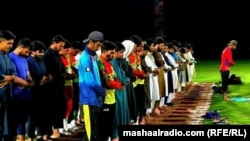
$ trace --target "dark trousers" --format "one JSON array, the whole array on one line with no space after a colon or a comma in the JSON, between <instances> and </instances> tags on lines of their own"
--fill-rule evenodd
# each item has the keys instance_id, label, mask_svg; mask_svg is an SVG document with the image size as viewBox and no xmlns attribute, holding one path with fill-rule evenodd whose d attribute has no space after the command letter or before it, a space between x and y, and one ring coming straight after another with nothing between
<instances>
[{"instance_id":1,"label":"dark trousers","mask_svg":"<svg viewBox=\"0 0 250 141\"><path fill-rule=\"evenodd\" d=\"M225 93L227 92L229 80L230 71L229 70L227 71L221 71L223 70L220 71L222 83L222 92Z\"/></svg>"},{"instance_id":2,"label":"dark trousers","mask_svg":"<svg viewBox=\"0 0 250 141\"><path fill-rule=\"evenodd\" d=\"M51 125L48 121L52 118L48 115L48 109L50 109L51 108L49 104L48 103L48 99L49 95L44 91L42 90L46 89L44 87L41 89L36 89L40 91L31 91L35 93L32 93L31 106L31 114L28 121L27 125L28 129L28 137L34 138L35 136L35 131L37 128L37 135L41 136L46 135L50 135L51 133Z\"/></svg>"},{"instance_id":3,"label":"dark trousers","mask_svg":"<svg viewBox=\"0 0 250 141\"><path fill-rule=\"evenodd\" d=\"M127 85L126 87L126 91L128 95L128 99L129 111L130 119L134 121L136 121L138 115L137 111L137 107L135 94L132 82L131 84Z\"/></svg>"},{"instance_id":4,"label":"dark trousers","mask_svg":"<svg viewBox=\"0 0 250 141\"><path fill-rule=\"evenodd\" d=\"M66 107L65 104L65 100L66 100L64 96L64 81L60 79L56 78L59 80L56 80L52 83L50 84L48 88L49 88L49 93L48 91L49 96L46 101L46 105L47 103L50 108L48 110L47 114L50 115L50 118L48 122L54 130L55 129L63 128L63 120L65 116L65 111Z\"/></svg>"},{"instance_id":5,"label":"dark trousers","mask_svg":"<svg viewBox=\"0 0 250 141\"><path fill-rule=\"evenodd\" d=\"M15 120L15 124L13 126L12 134L14 135L18 134L16 135L25 135L26 133L26 123L28 120L30 116L31 112L30 113L31 106L31 102L30 100L16 99L14 99L12 105L13 115Z\"/></svg>"},{"instance_id":6,"label":"dark trousers","mask_svg":"<svg viewBox=\"0 0 250 141\"><path fill-rule=\"evenodd\" d=\"M79 101L79 83L75 83L74 81L73 85L73 89L74 93L73 98L73 109L70 115L68 122L70 122L72 120L78 120L78 116L77 118L78 114L78 111L80 106Z\"/></svg>"},{"instance_id":7,"label":"dark trousers","mask_svg":"<svg viewBox=\"0 0 250 141\"><path fill-rule=\"evenodd\" d=\"M90 122L91 126L91 140L89 141L101 141L100 138L100 117L101 107L99 106L83 105L81 105L81 110L84 110L83 106L84 108L84 106L88 106L89 110L88 112L90 113L87 113L87 111L83 111L84 114L89 114L90 119L89 117L89 119L84 119L84 121L91 120L87 122ZM86 128L86 123L85 126Z\"/></svg>"},{"instance_id":8,"label":"dark trousers","mask_svg":"<svg viewBox=\"0 0 250 141\"><path fill-rule=\"evenodd\" d=\"M139 118L140 121L146 114L146 108L147 106L145 102L146 98L146 94L144 90L144 85L142 84L138 84L134 89L136 99L137 109L139 111L137 111Z\"/></svg>"},{"instance_id":9,"label":"dark trousers","mask_svg":"<svg viewBox=\"0 0 250 141\"><path fill-rule=\"evenodd\" d=\"M107 141L109 137L112 137L114 131L115 123L115 106L117 105L113 104L103 104L100 116L100 129L101 137L101 141Z\"/></svg>"},{"instance_id":10,"label":"dark trousers","mask_svg":"<svg viewBox=\"0 0 250 141\"><path fill-rule=\"evenodd\" d=\"M12 137L9 132L10 131L14 120L10 119L12 118L9 114L10 109L9 104L9 100L8 102L6 101L2 101L1 99L1 95L0 97L0 141L8 141L7 138L11 138Z\"/></svg>"}]
</instances>

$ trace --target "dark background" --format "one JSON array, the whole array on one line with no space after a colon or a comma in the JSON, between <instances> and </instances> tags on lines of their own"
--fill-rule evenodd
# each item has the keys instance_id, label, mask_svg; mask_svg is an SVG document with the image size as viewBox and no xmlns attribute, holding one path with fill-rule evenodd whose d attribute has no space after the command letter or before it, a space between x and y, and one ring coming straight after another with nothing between
<instances>
[{"instance_id":1,"label":"dark background","mask_svg":"<svg viewBox=\"0 0 250 141\"><path fill-rule=\"evenodd\" d=\"M154 0L118 0L114 1L106 0L80 0L72 1L36 1L28 2L24 1L15 2L1 3L0 29L10 29L16 34L18 39L24 37L28 37L34 40L38 39L44 41L48 47L52 37L57 34L61 34L71 40L83 40L93 30L99 30L104 33L105 39L121 41L128 38L131 35L136 34L145 39L155 36L154 11ZM235 39L239 41L238 47L234 54L234 59L248 59L250 51L249 44L249 6L246 1L242 0L223 1L215 0L164 0L164 27L165 36L167 41L178 40L182 42L190 42L194 45L195 57L198 59L219 59L222 50L230 40Z\"/></svg>"}]
</instances>

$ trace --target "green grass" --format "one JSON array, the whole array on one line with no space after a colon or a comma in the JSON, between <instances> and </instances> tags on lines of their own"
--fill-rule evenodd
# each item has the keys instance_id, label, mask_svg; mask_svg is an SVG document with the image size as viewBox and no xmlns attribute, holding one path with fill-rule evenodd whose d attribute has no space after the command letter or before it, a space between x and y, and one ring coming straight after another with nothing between
<instances>
[{"instance_id":1,"label":"green grass","mask_svg":"<svg viewBox=\"0 0 250 141\"><path fill-rule=\"evenodd\" d=\"M235 125L250 125L250 101L241 102L229 101L224 101L221 94L213 94L212 99L211 108L210 106L210 111L216 110L220 113L221 117L227 118L230 120L230 124ZM235 60L236 64L235 65L231 67L230 74L236 74L236 76L240 76L243 83L244 84L238 85L229 85L229 91L230 89L229 97L233 98L234 97L239 97L250 98L250 60ZM202 60L198 60L196 64L196 72L195 76L193 80L195 82L210 82L214 83L220 81L220 76L219 67L220 63L218 60L206 61ZM213 124L211 120L205 120L204 123L205 125L209 124Z\"/></svg>"}]
</instances>

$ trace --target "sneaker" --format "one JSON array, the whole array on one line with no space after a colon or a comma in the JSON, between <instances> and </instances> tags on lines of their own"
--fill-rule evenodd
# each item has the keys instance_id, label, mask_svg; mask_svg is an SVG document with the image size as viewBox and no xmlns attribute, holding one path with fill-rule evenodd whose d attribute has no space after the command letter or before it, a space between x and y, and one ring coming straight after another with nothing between
<instances>
[{"instance_id":1,"label":"sneaker","mask_svg":"<svg viewBox=\"0 0 250 141\"><path fill-rule=\"evenodd\" d=\"M73 119L70 123L71 128L72 127L75 127L76 125L76 121L74 120Z\"/></svg>"}]
</instances>

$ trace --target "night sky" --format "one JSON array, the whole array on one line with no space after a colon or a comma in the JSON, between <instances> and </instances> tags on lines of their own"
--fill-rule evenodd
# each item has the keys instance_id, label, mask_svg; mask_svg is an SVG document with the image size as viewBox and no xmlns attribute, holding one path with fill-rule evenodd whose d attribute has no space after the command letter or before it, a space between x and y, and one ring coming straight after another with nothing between
<instances>
[{"instance_id":1,"label":"night sky","mask_svg":"<svg viewBox=\"0 0 250 141\"><path fill-rule=\"evenodd\" d=\"M119 0L115 1L105 0L79 0L75 2L73 1L64 2L60 1L56 2L35 1L31 3L25 2L15 2L15 6L11 3L6 3L2 10L0 18L0 29L10 29L16 34L18 38L28 37L33 40L38 39L44 41L48 46L52 37L57 34L61 34L71 40L82 40L87 37L88 33L93 30L99 30L104 33L105 39L121 41L127 38L131 35L136 34L144 38L155 37L154 24L154 0ZM235 0L222 2L217 0L204 0L200 1L194 0L164 0L164 30L167 41L176 40L183 42L191 42L194 46L195 54L196 58L205 59L219 59L221 51L231 39L235 39L239 41L238 49L234 52L234 56L238 58L248 58L250 52L249 43L249 18L250 11L246 0Z\"/></svg>"}]
</instances>

